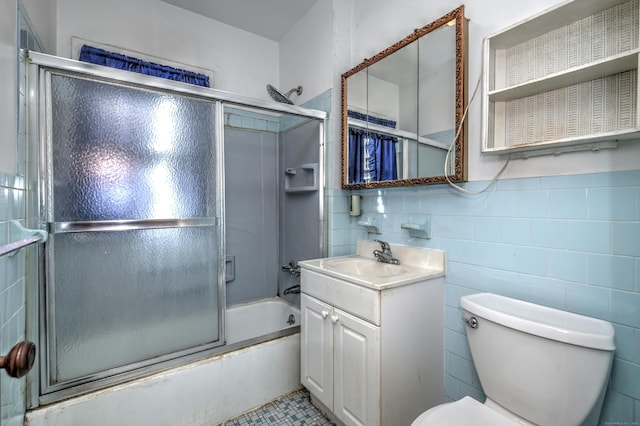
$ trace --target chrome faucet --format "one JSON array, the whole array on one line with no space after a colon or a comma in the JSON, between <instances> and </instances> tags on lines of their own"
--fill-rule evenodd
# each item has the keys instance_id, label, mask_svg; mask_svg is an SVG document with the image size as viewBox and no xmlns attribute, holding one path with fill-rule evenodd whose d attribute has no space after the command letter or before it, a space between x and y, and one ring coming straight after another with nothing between
<instances>
[{"instance_id":1,"label":"chrome faucet","mask_svg":"<svg viewBox=\"0 0 640 426\"><path fill-rule=\"evenodd\" d=\"M374 256L377 258L378 262L382 262L397 265L401 264L400 263L399 259L393 257L390 246L387 242L380 240L375 239L376 242L380 243L382 251L378 250L373 251Z\"/></svg>"}]
</instances>

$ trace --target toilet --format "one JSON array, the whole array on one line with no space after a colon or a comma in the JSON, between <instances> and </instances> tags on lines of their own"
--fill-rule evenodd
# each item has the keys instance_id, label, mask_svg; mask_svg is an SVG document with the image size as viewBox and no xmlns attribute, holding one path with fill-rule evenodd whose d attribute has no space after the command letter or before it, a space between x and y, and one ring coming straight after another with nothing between
<instances>
[{"instance_id":1,"label":"toilet","mask_svg":"<svg viewBox=\"0 0 640 426\"><path fill-rule=\"evenodd\" d=\"M613 325L608 322L489 293L479 293L462 297L460 301L471 353L486 399L483 404L468 396L457 401L436 406L423 413L413 422L412 426L433 425L562 425L595 425L598 421L615 350Z\"/></svg>"}]
</instances>

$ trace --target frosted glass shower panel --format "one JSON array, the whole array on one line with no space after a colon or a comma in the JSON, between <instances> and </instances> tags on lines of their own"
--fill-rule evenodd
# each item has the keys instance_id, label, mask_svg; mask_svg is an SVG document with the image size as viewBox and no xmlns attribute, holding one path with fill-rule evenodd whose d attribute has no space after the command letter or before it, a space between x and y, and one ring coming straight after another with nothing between
<instances>
[{"instance_id":1,"label":"frosted glass shower panel","mask_svg":"<svg viewBox=\"0 0 640 426\"><path fill-rule=\"evenodd\" d=\"M56 222L103 220L125 220L158 219L213 216L212 198L201 195L213 192L214 179L213 154L215 104L209 101L120 85L53 74L51 78L52 156L54 165L64 163L65 167L54 167L53 175L54 213Z\"/></svg>"},{"instance_id":2,"label":"frosted glass shower panel","mask_svg":"<svg viewBox=\"0 0 640 426\"><path fill-rule=\"evenodd\" d=\"M222 205L221 150L217 135L218 102L191 94L72 74L52 72L46 75L47 171L46 221L51 235L46 247L45 314L47 337L47 369L43 393L53 393L68 387L118 375L157 363L210 349L224 343L222 304L224 300Z\"/></svg>"},{"instance_id":3,"label":"frosted glass shower panel","mask_svg":"<svg viewBox=\"0 0 640 426\"><path fill-rule=\"evenodd\" d=\"M97 232L57 234L53 236L55 271L55 285L53 325L56 332L55 361L52 369L55 383L65 382L109 370L207 345L218 340L219 317L218 313L217 270L206 254L215 251L216 226L190 228L152 229L117 232Z\"/></svg>"}]
</instances>

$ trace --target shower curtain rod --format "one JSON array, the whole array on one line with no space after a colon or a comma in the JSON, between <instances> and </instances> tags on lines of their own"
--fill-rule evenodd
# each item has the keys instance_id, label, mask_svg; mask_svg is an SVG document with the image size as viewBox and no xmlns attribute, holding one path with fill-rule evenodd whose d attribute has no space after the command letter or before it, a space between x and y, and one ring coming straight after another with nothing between
<instances>
[{"instance_id":1,"label":"shower curtain rod","mask_svg":"<svg viewBox=\"0 0 640 426\"><path fill-rule=\"evenodd\" d=\"M16 219L9 222L9 237L14 235L17 237L16 241L0 246L0 257L7 255L11 255L23 248L36 243L44 243L48 237L48 233L42 230L28 229L24 228Z\"/></svg>"}]
</instances>

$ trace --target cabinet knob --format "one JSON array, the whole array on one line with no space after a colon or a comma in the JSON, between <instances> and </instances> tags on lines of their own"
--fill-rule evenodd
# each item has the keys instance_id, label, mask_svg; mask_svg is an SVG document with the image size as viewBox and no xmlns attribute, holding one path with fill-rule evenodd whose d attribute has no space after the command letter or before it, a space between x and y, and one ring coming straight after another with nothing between
<instances>
[{"instance_id":1,"label":"cabinet knob","mask_svg":"<svg viewBox=\"0 0 640 426\"><path fill-rule=\"evenodd\" d=\"M332 315L331 317L331 321L334 325L335 324L339 321L339 317L335 315Z\"/></svg>"},{"instance_id":2,"label":"cabinet knob","mask_svg":"<svg viewBox=\"0 0 640 426\"><path fill-rule=\"evenodd\" d=\"M326 310L322 310L321 313L322 318L325 319L327 318L329 314Z\"/></svg>"}]
</instances>

